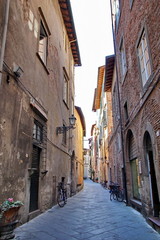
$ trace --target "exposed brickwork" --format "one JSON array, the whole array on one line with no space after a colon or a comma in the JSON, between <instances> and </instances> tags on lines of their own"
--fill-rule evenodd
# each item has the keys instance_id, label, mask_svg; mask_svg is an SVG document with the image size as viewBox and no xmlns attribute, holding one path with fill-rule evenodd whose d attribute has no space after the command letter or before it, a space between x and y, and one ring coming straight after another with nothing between
<instances>
[{"instance_id":1,"label":"exposed brickwork","mask_svg":"<svg viewBox=\"0 0 160 240\"><path fill-rule=\"evenodd\" d=\"M139 173L139 185L140 199L142 202L142 211L144 215L155 214L156 210L151 208L151 200L150 195L153 189L149 189L149 179L147 173L147 161L146 157L150 147L145 145L146 137L146 133L149 134L151 141L154 165L158 191L160 194L160 138L159 134L160 128L160 82L160 37L159 35L160 31L160 3L156 0L151 1L149 0L134 0L132 7L130 10L129 0L121 0L121 13L118 26L115 37L116 49L116 54L118 61L118 77L120 89L121 105L124 134L125 158L126 162L128 193L129 198L134 198L131 169L128 152L129 145L128 140L128 130L132 131L136 144L137 152L137 156L139 163L142 167L140 172L140 165L138 169ZM152 74L144 87L143 88L141 77L140 69L137 52L137 48L143 29L145 29L146 36L148 44L151 63L151 68ZM124 44L127 66L127 72L124 81L122 81L120 71L120 63L119 59L120 51L120 45L122 38ZM127 101L129 119L127 123L125 118L124 105ZM153 201L153 205L157 205Z\"/></svg>"}]
</instances>

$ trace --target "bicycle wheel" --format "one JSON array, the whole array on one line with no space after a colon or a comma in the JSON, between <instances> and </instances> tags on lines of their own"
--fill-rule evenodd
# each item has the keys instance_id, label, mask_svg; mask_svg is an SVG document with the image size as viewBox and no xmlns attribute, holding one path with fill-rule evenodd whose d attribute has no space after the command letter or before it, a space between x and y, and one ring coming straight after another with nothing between
<instances>
[{"instance_id":1,"label":"bicycle wheel","mask_svg":"<svg viewBox=\"0 0 160 240\"><path fill-rule=\"evenodd\" d=\"M116 200L117 200L117 193L114 192L113 195L113 199Z\"/></svg>"},{"instance_id":2,"label":"bicycle wheel","mask_svg":"<svg viewBox=\"0 0 160 240\"><path fill-rule=\"evenodd\" d=\"M115 201L115 195L112 191L110 194L110 198L111 202L113 198Z\"/></svg>"},{"instance_id":3,"label":"bicycle wheel","mask_svg":"<svg viewBox=\"0 0 160 240\"><path fill-rule=\"evenodd\" d=\"M63 195L64 193L64 201L66 205L67 202L67 191L64 191Z\"/></svg>"},{"instance_id":4,"label":"bicycle wheel","mask_svg":"<svg viewBox=\"0 0 160 240\"><path fill-rule=\"evenodd\" d=\"M62 191L61 190L58 194L57 198L57 202L60 207L63 207L65 204L65 199Z\"/></svg>"},{"instance_id":5,"label":"bicycle wheel","mask_svg":"<svg viewBox=\"0 0 160 240\"><path fill-rule=\"evenodd\" d=\"M121 202L125 199L124 198L123 190L120 190L117 195L117 199L120 203Z\"/></svg>"}]
</instances>

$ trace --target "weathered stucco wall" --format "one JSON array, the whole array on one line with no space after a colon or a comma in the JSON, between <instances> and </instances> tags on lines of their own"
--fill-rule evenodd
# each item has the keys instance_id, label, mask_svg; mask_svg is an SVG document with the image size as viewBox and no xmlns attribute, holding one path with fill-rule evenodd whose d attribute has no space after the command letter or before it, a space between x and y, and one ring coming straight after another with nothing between
<instances>
[{"instance_id":1,"label":"weathered stucco wall","mask_svg":"<svg viewBox=\"0 0 160 240\"><path fill-rule=\"evenodd\" d=\"M68 192L70 196L71 168L71 158L69 152L72 147L70 137L71 133L67 132L66 138L66 142L63 141L63 134L56 134L56 127L65 125L69 125L68 119L72 113L72 107L74 103L74 85L73 81L74 67L74 62L58 1L43 0L33 1L24 0L24 1L15 0L10 2L9 20L4 61L5 65L3 73L2 84L0 88L1 101L0 108L0 136L0 186L1 190L0 195L0 199L4 200L9 197L13 197L17 200L21 200L24 204L20 211L22 223L26 221L32 217L32 211L29 210L30 200L31 172L33 157L33 146L37 146L40 152L39 163L39 173L38 203L37 214L52 206L56 201L57 184L64 176L68 187ZM46 64L43 63L38 55L40 20L41 18L45 24L45 28L47 29L48 39L47 45L48 47ZM33 140L33 129L35 120L39 122L43 127L43 142L37 142ZM68 77L68 102L66 105L63 100L64 74L64 67ZM16 79L13 72L15 66L20 66L23 70L21 77ZM0 7L0 13L4 8L1 0ZM64 44L64 35L66 39L66 50ZM4 23L1 14L0 23Z\"/></svg>"}]
</instances>

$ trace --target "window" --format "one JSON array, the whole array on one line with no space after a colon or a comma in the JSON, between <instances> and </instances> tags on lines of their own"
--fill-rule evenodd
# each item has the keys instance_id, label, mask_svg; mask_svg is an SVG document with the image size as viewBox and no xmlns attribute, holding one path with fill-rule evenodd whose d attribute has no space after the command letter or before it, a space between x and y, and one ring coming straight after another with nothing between
<instances>
[{"instance_id":1,"label":"window","mask_svg":"<svg viewBox=\"0 0 160 240\"><path fill-rule=\"evenodd\" d=\"M114 31L116 30L114 29L118 27L118 26L120 15L120 10L121 0L112 0L111 3L112 12L113 26Z\"/></svg>"},{"instance_id":2,"label":"window","mask_svg":"<svg viewBox=\"0 0 160 240\"><path fill-rule=\"evenodd\" d=\"M124 106L125 120L127 121L129 117L128 114L128 109L127 102L125 102Z\"/></svg>"},{"instance_id":3,"label":"window","mask_svg":"<svg viewBox=\"0 0 160 240\"><path fill-rule=\"evenodd\" d=\"M46 31L43 23L41 19L40 28L39 43L39 48L38 52L41 59L44 63L46 66L47 54L47 46L48 38L47 33Z\"/></svg>"},{"instance_id":4,"label":"window","mask_svg":"<svg viewBox=\"0 0 160 240\"><path fill-rule=\"evenodd\" d=\"M145 32L144 30L141 37L137 48L138 48L138 55L140 66L142 82L143 86L145 85L151 74L151 64L150 60L148 46Z\"/></svg>"},{"instance_id":5,"label":"window","mask_svg":"<svg viewBox=\"0 0 160 240\"><path fill-rule=\"evenodd\" d=\"M120 16L120 0L115 0L115 5L116 19L116 25L118 25Z\"/></svg>"},{"instance_id":6,"label":"window","mask_svg":"<svg viewBox=\"0 0 160 240\"><path fill-rule=\"evenodd\" d=\"M125 75L127 71L126 58L126 56L124 46L123 40L121 41L120 50L120 59L121 73L122 80L124 80Z\"/></svg>"},{"instance_id":7,"label":"window","mask_svg":"<svg viewBox=\"0 0 160 240\"><path fill-rule=\"evenodd\" d=\"M39 122L35 120L33 128L33 139L37 140L38 142L42 142L43 140L43 127Z\"/></svg>"},{"instance_id":8,"label":"window","mask_svg":"<svg viewBox=\"0 0 160 240\"><path fill-rule=\"evenodd\" d=\"M63 90L63 100L68 107L69 97L69 79L65 70L64 68L64 75Z\"/></svg>"},{"instance_id":9,"label":"window","mask_svg":"<svg viewBox=\"0 0 160 240\"><path fill-rule=\"evenodd\" d=\"M129 0L130 4L130 10L132 8L133 2L135 0Z\"/></svg>"}]
</instances>

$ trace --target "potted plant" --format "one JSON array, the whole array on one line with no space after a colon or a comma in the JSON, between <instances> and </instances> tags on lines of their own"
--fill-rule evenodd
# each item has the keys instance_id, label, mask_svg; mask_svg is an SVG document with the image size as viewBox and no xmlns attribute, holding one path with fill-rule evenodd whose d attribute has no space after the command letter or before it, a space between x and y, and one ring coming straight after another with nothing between
<instances>
[{"instance_id":1,"label":"potted plant","mask_svg":"<svg viewBox=\"0 0 160 240\"><path fill-rule=\"evenodd\" d=\"M0 239L13 239L14 237L13 230L15 229L16 225L18 222L17 218L18 214L18 211L21 206L24 205L21 201L14 201L13 198L9 198L6 200L1 204L0 205Z\"/></svg>"},{"instance_id":2,"label":"potted plant","mask_svg":"<svg viewBox=\"0 0 160 240\"><path fill-rule=\"evenodd\" d=\"M98 177L95 178L97 179L95 179L98 184Z\"/></svg>"}]
</instances>

